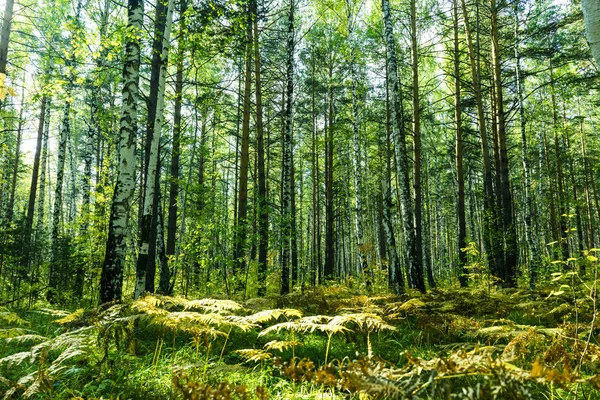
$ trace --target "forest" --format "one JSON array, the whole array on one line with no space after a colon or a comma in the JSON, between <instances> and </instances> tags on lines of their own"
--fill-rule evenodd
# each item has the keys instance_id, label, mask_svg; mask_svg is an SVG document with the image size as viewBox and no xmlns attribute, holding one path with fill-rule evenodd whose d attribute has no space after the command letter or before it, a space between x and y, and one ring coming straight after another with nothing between
<instances>
[{"instance_id":1,"label":"forest","mask_svg":"<svg viewBox=\"0 0 600 400\"><path fill-rule=\"evenodd\" d=\"M600 334L598 301L600 248L600 2L593 0L0 0L0 313L0 395L4 399L508 399L600 399Z\"/></svg>"}]
</instances>

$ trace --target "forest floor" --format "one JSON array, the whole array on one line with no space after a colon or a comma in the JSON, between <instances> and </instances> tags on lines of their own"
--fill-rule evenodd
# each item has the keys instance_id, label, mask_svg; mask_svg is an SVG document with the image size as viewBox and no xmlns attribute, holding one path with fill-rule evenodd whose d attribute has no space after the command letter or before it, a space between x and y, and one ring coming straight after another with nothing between
<instances>
[{"instance_id":1,"label":"forest floor","mask_svg":"<svg viewBox=\"0 0 600 400\"><path fill-rule=\"evenodd\" d=\"M6 398L72 399L398 399L600 399L600 350L598 335L595 284L559 282L551 290L437 289L424 294L369 296L355 292L343 286L333 286L285 296L239 301L212 299L188 300L177 297L147 296L139 300L97 308L68 311L40 306L29 309L0 309L0 393Z\"/></svg>"}]
</instances>

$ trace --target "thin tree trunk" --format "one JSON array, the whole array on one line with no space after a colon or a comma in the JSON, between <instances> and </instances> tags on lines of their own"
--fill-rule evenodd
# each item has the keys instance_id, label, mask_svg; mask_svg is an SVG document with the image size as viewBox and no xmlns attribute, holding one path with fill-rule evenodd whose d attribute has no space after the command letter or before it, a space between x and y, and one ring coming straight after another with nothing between
<instances>
[{"instance_id":1,"label":"thin tree trunk","mask_svg":"<svg viewBox=\"0 0 600 400\"><path fill-rule=\"evenodd\" d=\"M290 280L289 272L291 254L290 243L291 239L292 205L292 192L294 189L291 182L292 168L293 136L293 94L294 72L294 60L295 42L294 38L295 28L294 22L295 6L294 0L289 0L289 7L287 31L286 86L286 98L284 114L284 121L282 170L282 238L283 243L282 254L281 283L280 294L286 294L290 292Z\"/></svg>"},{"instance_id":2,"label":"thin tree trunk","mask_svg":"<svg viewBox=\"0 0 600 400\"><path fill-rule=\"evenodd\" d=\"M119 140L119 157L117 181L115 187L111 209L107 242L101 277L99 303L103 303L121 300L122 295L123 273L127 250L127 237L128 229L127 225L132 198L136 183L136 163L135 150L137 127L137 109L139 94L140 40L138 36L141 32L143 21L143 0L128 0L128 16L127 29L130 34L125 45L122 98Z\"/></svg>"},{"instance_id":3,"label":"thin tree trunk","mask_svg":"<svg viewBox=\"0 0 600 400\"><path fill-rule=\"evenodd\" d=\"M408 277L410 286L424 292L425 288L421 259L418 255L419 248L416 237L414 219L415 215L410 186L409 172L410 168L405 136L404 119L402 113L400 86L395 50L395 46L389 0L382 0L382 5L388 64L388 78L390 82L392 130L394 138L395 148L398 159L398 177L400 185L403 220L404 243L406 251L408 271Z\"/></svg>"},{"instance_id":4,"label":"thin tree trunk","mask_svg":"<svg viewBox=\"0 0 600 400\"><path fill-rule=\"evenodd\" d=\"M249 11L247 21L247 33L245 53L245 74L242 123L242 132L239 175L238 180L237 220L235 222L234 235L233 274L237 279L239 284L237 289L245 289L244 280L244 273L246 269L246 253L248 224L247 217L248 194L249 153L250 131L251 97L252 67L252 50L253 44L252 25L253 21L251 13Z\"/></svg>"},{"instance_id":5,"label":"thin tree trunk","mask_svg":"<svg viewBox=\"0 0 600 400\"><path fill-rule=\"evenodd\" d=\"M534 289L536 284L538 271L541 264L541 254L535 237L533 231L533 217L535 213L532 195L531 179L530 174L531 169L528 157L528 149L526 131L526 124L523 94L524 79L521 72L520 41L519 30L518 3L514 5L515 19L515 55L516 63L515 68L520 125L522 161L523 161L524 181L525 213L525 223L524 230L530 256L529 265L529 285L530 289Z\"/></svg>"},{"instance_id":6,"label":"thin tree trunk","mask_svg":"<svg viewBox=\"0 0 600 400\"><path fill-rule=\"evenodd\" d=\"M326 198L325 213L326 224L325 231L325 252L324 279L333 279L335 271L335 235L334 195L333 186L334 182L333 177L334 161L333 157L334 153L333 149L334 135L334 92L332 78L333 73L332 71L333 67L330 63L328 75L328 114L325 133L325 148L326 152L325 157L325 194Z\"/></svg>"},{"instance_id":7,"label":"thin tree trunk","mask_svg":"<svg viewBox=\"0 0 600 400\"><path fill-rule=\"evenodd\" d=\"M257 270L258 274L258 296L262 296L266 295L266 283L268 243L268 235L269 213L266 184L265 165L264 125L263 121L262 98L261 67L261 61L259 47L258 17L256 6L256 1L253 1L254 15L253 25L254 39L255 85L256 107L257 174L258 176L258 234L259 238L258 251L258 266Z\"/></svg>"},{"instance_id":8,"label":"thin tree trunk","mask_svg":"<svg viewBox=\"0 0 600 400\"><path fill-rule=\"evenodd\" d=\"M495 0L490 1L491 12L492 65L493 69L495 88L496 112L498 127L498 132L500 163L500 171L502 215L504 243L503 284L506 287L514 287L516 284L517 264L518 258L518 248L516 227L513 218L513 206L512 193L510 185L509 162L507 150L506 135L506 124L503 99L503 91L501 77L500 56L500 52L498 28L498 6Z\"/></svg>"},{"instance_id":9,"label":"thin tree trunk","mask_svg":"<svg viewBox=\"0 0 600 400\"><path fill-rule=\"evenodd\" d=\"M465 288L468 282L466 274L468 273L466 268L467 262L467 253L461 249L467 248L466 237L465 189L465 183L463 163L462 113L461 96L460 71L459 34L458 29L458 5L457 0L453 0L453 18L454 40L454 81L455 85L454 102L454 110L456 137L455 139L456 153L457 187L458 191L457 202L458 234L458 270L460 286Z\"/></svg>"},{"instance_id":10,"label":"thin tree trunk","mask_svg":"<svg viewBox=\"0 0 600 400\"><path fill-rule=\"evenodd\" d=\"M157 241L157 251L159 270L159 293L167 295L171 295L172 284L172 280L174 276L174 268L169 267L165 246L164 235L164 226L162 206L159 201L157 211L157 233L156 237Z\"/></svg>"},{"instance_id":11,"label":"thin tree trunk","mask_svg":"<svg viewBox=\"0 0 600 400\"><path fill-rule=\"evenodd\" d=\"M297 218L295 173L294 154L292 150L291 156L291 160L290 183L291 187L290 206L291 210L290 229L291 262L290 266L291 270L291 287L297 284L299 272L298 270L299 266L298 261L298 241Z\"/></svg>"},{"instance_id":12,"label":"thin tree trunk","mask_svg":"<svg viewBox=\"0 0 600 400\"><path fill-rule=\"evenodd\" d=\"M594 247L596 242L595 237L595 221L593 217L592 206L592 200L590 192L590 187L591 181L590 177L592 174L590 170L589 161L587 154L586 141L583 126L584 122L583 117L580 122L581 148L583 163L585 189L586 205L588 228L588 239L587 248L590 249Z\"/></svg>"},{"instance_id":13,"label":"thin tree trunk","mask_svg":"<svg viewBox=\"0 0 600 400\"><path fill-rule=\"evenodd\" d=\"M319 184L318 158L317 156L318 148L317 123L315 91L315 62L314 55L311 55L311 109L312 131L311 146L312 144L311 161L312 199L312 247L311 268L311 282L314 287L319 281L319 274L321 269L320 262L321 245L320 228L320 207Z\"/></svg>"},{"instance_id":14,"label":"thin tree trunk","mask_svg":"<svg viewBox=\"0 0 600 400\"><path fill-rule=\"evenodd\" d=\"M385 137L380 141L379 145L385 153L385 169L382 175L380 184L382 195L382 204L383 209L382 218L383 228L385 232L385 236L387 252L386 254L388 263L388 284L397 294L404 293L405 289L404 280L398 254L392 217L393 201L391 186L392 179L391 154L391 109L389 87L390 81L387 75L389 70L387 57L386 60L386 78L385 82L386 92L386 122Z\"/></svg>"},{"instance_id":15,"label":"thin tree trunk","mask_svg":"<svg viewBox=\"0 0 600 400\"><path fill-rule=\"evenodd\" d=\"M13 163L12 179L6 217L7 225L11 224L14 212L14 205L16 188L20 162L22 136L23 120L24 98L24 86L21 96L21 105L19 113L17 129L17 134L15 146L15 151Z\"/></svg>"},{"instance_id":16,"label":"thin tree trunk","mask_svg":"<svg viewBox=\"0 0 600 400\"><path fill-rule=\"evenodd\" d=\"M148 288L148 282L153 289L153 282L147 281L148 269L155 270L155 259L151 255L149 247L151 243L155 246L157 237L151 233L156 229L157 196L159 189L157 183L160 172L159 156L161 131L164 120L164 97L171 29L172 22L173 0L169 0L167 7L164 34L162 38L162 50L160 54L160 68L156 106L156 115L154 120L152 136L147 138L151 141L145 147L150 149L145 180L144 200L139 252L136 267L136 284L134 295L136 299Z\"/></svg>"},{"instance_id":17,"label":"thin tree trunk","mask_svg":"<svg viewBox=\"0 0 600 400\"><path fill-rule=\"evenodd\" d=\"M558 194L558 204L560 219L558 224L560 228L559 238L561 251L562 260L566 261L569 257L569 250L566 220L567 208L567 200L565 195L564 182L563 165L562 154L559 142L558 125L558 115L555 90L553 68L551 62L550 69L550 83L552 110L554 139L554 146L556 166L556 178Z\"/></svg>"},{"instance_id":18,"label":"thin tree trunk","mask_svg":"<svg viewBox=\"0 0 600 400\"><path fill-rule=\"evenodd\" d=\"M492 173L489 152L489 148L483 100L480 81L480 77L479 64L476 57L469 25L468 11L465 0L461 0L461 2L467 47L473 83L473 87L477 108L478 124L480 136L483 165L484 185L484 197L483 240L487 255L489 265L492 272L497 275L502 268L502 253L498 243L494 236L498 233L496 224L497 216L494 198Z\"/></svg>"},{"instance_id":19,"label":"thin tree trunk","mask_svg":"<svg viewBox=\"0 0 600 400\"><path fill-rule=\"evenodd\" d=\"M36 146L29 193L29 197L25 225L25 246L24 244L25 260L22 264L27 268L29 267L30 255L32 253L31 242L31 235L33 226L33 222L38 184L40 165L40 160L42 151L42 147L44 135L44 130L46 114L46 108L48 105L48 98L44 95L41 100Z\"/></svg>"},{"instance_id":20,"label":"thin tree trunk","mask_svg":"<svg viewBox=\"0 0 600 400\"><path fill-rule=\"evenodd\" d=\"M64 104L62 124L58 146L56 179L54 197L54 202L51 237L52 243L52 256L50 265L47 298L50 302L55 301L58 289L60 278L60 269L62 257L61 252L63 244L61 242L62 236L61 223L63 199L63 191L64 171L67 141L70 134L70 102L68 99Z\"/></svg>"},{"instance_id":21,"label":"thin tree trunk","mask_svg":"<svg viewBox=\"0 0 600 400\"><path fill-rule=\"evenodd\" d=\"M46 237L45 211L46 193L46 183L47 175L49 130L51 113L51 98L48 98L46 107L46 111L44 119L43 135L40 173L39 194L39 201L37 207L37 220L33 238L33 251L34 265L31 278L31 282L35 282L39 279L38 275L40 263L40 249L44 250L39 244L43 242Z\"/></svg>"},{"instance_id":22,"label":"thin tree trunk","mask_svg":"<svg viewBox=\"0 0 600 400\"><path fill-rule=\"evenodd\" d=\"M356 63L356 51L357 43L354 29L355 25L352 0L346 0L347 16L347 25L348 33L347 40L351 52L350 67L351 83L352 105L352 132L353 130L354 169L355 205L355 220L357 244L359 259L359 268L364 275L367 287L369 291L372 283L371 277L367 270L368 266L364 243L362 200L362 182L363 180L361 172L361 149L359 137L359 131L360 125L359 118L359 102L357 90L358 78Z\"/></svg>"},{"instance_id":23,"label":"thin tree trunk","mask_svg":"<svg viewBox=\"0 0 600 400\"><path fill-rule=\"evenodd\" d=\"M145 290L149 292L154 292L154 279L156 268L156 233L157 225L156 221L158 188L160 180L160 172L152 177L154 184L153 191L155 195L151 197L151 217L147 223L144 218L146 195L146 189L149 185L148 180L150 178L149 169L152 163L151 159L153 150L154 137L156 130L162 127L156 127L157 111L160 93L160 80L165 31L168 14L168 3L163 0L157 0L155 4L154 30L153 35L152 54L149 95L146 102L147 106L146 133L144 147L144 156L142 168L142 188L139 207L138 226L142 236L148 235L148 239L140 239L140 248L145 240L148 244L148 249L142 255L146 264L146 271L144 276ZM157 159L160 160L160 154L156 154ZM159 162L156 169L160 171ZM157 149L160 153L160 142Z\"/></svg>"},{"instance_id":24,"label":"thin tree trunk","mask_svg":"<svg viewBox=\"0 0 600 400\"><path fill-rule=\"evenodd\" d=\"M412 95L413 117L414 157L414 192L415 244L417 265L423 266L423 223L422 212L423 214L422 193L421 162L421 130L419 94L418 53L418 49L416 19L416 0L410 0L410 21L411 27L410 31L411 41L412 65ZM434 288L435 284L430 264L426 264L427 279L429 287ZM415 281L418 287L422 278L419 278Z\"/></svg>"},{"instance_id":25,"label":"thin tree trunk","mask_svg":"<svg viewBox=\"0 0 600 400\"><path fill-rule=\"evenodd\" d=\"M178 209L178 199L180 187L179 177L181 145L182 119L181 115L182 107L183 81L183 66L185 47L185 37L184 33L186 26L186 20L185 15L187 8L187 0L180 0L180 8L179 19L180 17L178 48L177 61L177 68L175 82L175 93L174 116L173 136L171 156L170 175L169 201L167 227L167 236L166 255L172 257L175 255ZM161 292L165 292L166 287L160 287Z\"/></svg>"}]
</instances>

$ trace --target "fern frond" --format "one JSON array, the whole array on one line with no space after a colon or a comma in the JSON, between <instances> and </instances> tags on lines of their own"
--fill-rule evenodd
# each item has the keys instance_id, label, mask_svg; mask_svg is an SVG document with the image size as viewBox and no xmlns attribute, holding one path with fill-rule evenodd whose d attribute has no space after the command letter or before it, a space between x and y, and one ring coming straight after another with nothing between
<instances>
[{"instance_id":1,"label":"fern frond","mask_svg":"<svg viewBox=\"0 0 600 400\"><path fill-rule=\"evenodd\" d=\"M42 342L48 340L48 338L40 335L34 334L22 334L24 335L15 336L7 338L6 341L8 343L21 344L31 342Z\"/></svg>"},{"instance_id":2,"label":"fern frond","mask_svg":"<svg viewBox=\"0 0 600 400\"><path fill-rule=\"evenodd\" d=\"M293 321L289 321L287 322L279 323L268 327L264 329L260 332L258 336L263 336L273 332L277 332L278 333L282 330L298 330L299 326L298 322Z\"/></svg>"},{"instance_id":3,"label":"fern frond","mask_svg":"<svg viewBox=\"0 0 600 400\"><path fill-rule=\"evenodd\" d=\"M45 308L41 308L35 311L36 312L40 314L47 315L54 317L64 317L70 314L70 311L55 309Z\"/></svg>"},{"instance_id":4,"label":"fern frond","mask_svg":"<svg viewBox=\"0 0 600 400\"><path fill-rule=\"evenodd\" d=\"M24 351L26 352L21 352L13 354L12 355L1 358L0 359L0 366L4 364L11 365L19 365L24 361L32 356L32 353L29 351Z\"/></svg>"},{"instance_id":5,"label":"fern frond","mask_svg":"<svg viewBox=\"0 0 600 400\"><path fill-rule=\"evenodd\" d=\"M199 309L207 312L214 313L223 313L238 312L244 310L244 307L240 304L234 301L230 300L224 300L218 299L206 298L195 300L187 301L183 304L184 310L188 310Z\"/></svg>"},{"instance_id":6,"label":"fern frond","mask_svg":"<svg viewBox=\"0 0 600 400\"><path fill-rule=\"evenodd\" d=\"M247 332L259 326L255 323L250 322L247 318L241 316L229 315L225 315L224 318L225 323L231 327L235 327L245 332Z\"/></svg>"},{"instance_id":7,"label":"fern frond","mask_svg":"<svg viewBox=\"0 0 600 400\"><path fill-rule=\"evenodd\" d=\"M271 309L269 310L264 310L256 313L249 316L245 317L248 322L255 324L260 324L279 319L282 316L288 318L302 318L302 311L295 309Z\"/></svg>"},{"instance_id":8,"label":"fern frond","mask_svg":"<svg viewBox=\"0 0 600 400\"><path fill-rule=\"evenodd\" d=\"M23 319L13 312L11 312L4 308L0 308L0 322L1 322L6 325L17 325L22 326L29 325L29 322Z\"/></svg>"},{"instance_id":9,"label":"fern frond","mask_svg":"<svg viewBox=\"0 0 600 400\"><path fill-rule=\"evenodd\" d=\"M375 331L377 332L387 330L395 331L396 327L386 323L380 316L374 314L364 313L355 313L351 314L344 314L334 317L329 323L329 325L340 325L344 326L348 324L355 324L361 330L372 332Z\"/></svg>"},{"instance_id":10,"label":"fern frond","mask_svg":"<svg viewBox=\"0 0 600 400\"><path fill-rule=\"evenodd\" d=\"M10 328L6 329L0 329L0 339L5 339L23 335L27 334L28 330L21 328Z\"/></svg>"},{"instance_id":11,"label":"fern frond","mask_svg":"<svg viewBox=\"0 0 600 400\"><path fill-rule=\"evenodd\" d=\"M137 300L132 303L131 308L136 311L150 315L164 315L169 312L157 306L164 304L164 301L154 296L147 296Z\"/></svg>"},{"instance_id":12,"label":"fern frond","mask_svg":"<svg viewBox=\"0 0 600 400\"><path fill-rule=\"evenodd\" d=\"M267 343L262 347L267 350L277 350L282 352L286 349L294 347L302 346L303 344L302 342L296 341L284 341L274 340Z\"/></svg>"},{"instance_id":13,"label":"fern frond","mask_svg":"<svg viewBox=\"0 0 600 400\"><path fill-rule=\"evenodd\" d=\"M172 312L164 314L160 314L152 318L151 323L161 325L172 328L176 328L178 325L182 325L190 323L195 323L204 325L219 326L226 324L226 320L222 315L215 313L206 314L186 311L180 312Z\"/></svg>"},{"instance_id":14,"label":"fern frond","mask_svg":"<svg viewBox=\"0 0 600 400\"><path fill-rule=\"evenodd\" d=\"M240 349L233 352L238 354L248 362L261 362L272 358L271 354L265 350L257 349Z\"/></svg>"},{"instance_id":15,"label":"fern frond","mask_svg":"<svg viewBox=\"0 0 600 400\"><path fill-rule=\"evenodd\" d=\"M303 333L310 332L312 333L317 331L328 334L332 334L346 332L350 332L351 330L342 325L332 324L330 323L333 317L322 315L318 315L316 316L310 316L302 318L298 320L279 323L266 328L259 333L259 336L263 336L273 332L278 332L282 330L290 330Z\"/></svg>"},{"instance_id":16,"label":"fern frond","mask_svg":"<svg viewBox=\"0 0 600 400\"><path fill-rule=\"evenodd\" d=\"M89 356L89 352L81 348L69 348L62 352L52 363L48 369L48 373L51 375L55 375L63 369L68 368L62 364L67 360L80 359L85 359Z\"/></svg>"},{"instance_id":17,"label":"fern frond","mask_svg":"<svg viewBox=\"0 0 600 400\"><path fill-rule=\"evenodd\" d=\"M417 312L426 305L421 299L417 298L412 298L404 302L399 302L388 305L386 312L390 314L396 315L401 313L404 314L415 313Z\"/></svg>"},{"instance_id":18,"label":"fern frond","mask_svg":"<svg viewBox=\"0 0 600 400\"><path fill-rule=\"evenodd\" d=\"M64 325L70 323L79 319L84 315L84 310L85 309L81 308L69 314L68 315L54 321L55 322L61 325Z\"/></svg>"}]
</instances>

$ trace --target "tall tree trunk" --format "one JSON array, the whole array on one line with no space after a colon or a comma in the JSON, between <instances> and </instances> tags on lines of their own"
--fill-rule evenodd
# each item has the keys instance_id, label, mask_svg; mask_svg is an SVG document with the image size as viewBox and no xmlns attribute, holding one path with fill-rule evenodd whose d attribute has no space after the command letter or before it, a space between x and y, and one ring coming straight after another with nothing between
<instances>
[{"instance_id":1,"label":"tall tree trunk","mask_svg":"<svg viewBox=\"0 0 600 400\"><path fill-rule=\"evenodd\" d=\"M136 163L135 150L137 126L137 110L139 94L140 39L143 21L143 0L128 0L127 11L128 17L127 28L128 32L124 58L122 99L119 138L119 154L118 173L111 208L109 227L105 256L102 268L99 302L101 304L108 302L121 300L122 294L123 273L127 249L128 220L132 197L136 183Z\"/></svg>"},{"instance_id":2,"label":"tall tree trunk","mask_svg":"<svg viewBox=\"0 0 600 400\"><path fill-rule=\"evenodd\" d=\"M291 211L290 220L290 235L291 257L290 270L291 268L291 287L297 284L299 274L298 267L299 269L298 258L298 241L297 218L295 173L294 154L292 149L291 156L290 185L291 189L290 204Z\"/></svg>"},{"instance_id":3,"label":"tall tree trunk","mask_svg":"<svg viewBox=\"0 0 600 400\"><path fill-rule=\"evenodd\" d=\"M325 217L326 221L325 234L325 250L324 279L330 279L334 278L336 257L335 252L335 230L334 199L334 192L333 188L334 184L334 153L333 149L334 139L334 91L332 79L333 73L333 67L330 63L329 67L328 92L328 114L325 132L325 184Z\"/></svg>"},{"instance_id":4,"label":"tall tree trunk","mask_svg":"<svg viewBox=\"0 0 600 400\"><path fill-rule=\"evenodd\" d=\"M520 43L518 9L518 3L514 5L515 21L515 69L517 89L517 96L520 124L522 158L524 175L525 216L525 224L524 229L530 257L529 262L529 283L530 289L534 289L536 284L538 271L541 264L541 256L539 247L533 231L533 220L535 212L532 195L531 179L530 174L531 169L528 157L528 149L526 131L526 124L523 94L524 79L522 75L521 68Z\"/></svg>"},{"instance_id":5,"label":"tall tree trunk","mask_svg":"<svg viewBox=\"0 0 600 400\"><path fill-rule=\"evenodd\" d=\"M250 131L251 97L252 67L253 27L252 13L248 9L247 27L246 25L247 33L245 53L245 74L242 123L242 135L241 142L240 163L238 181L237 220L235 221L234 236L233 273L241 284L238 285L238 289L245 289L243 276L246 269L246 252L248 224L247 217L248 194L249 153Z\"/></svg>"},{"instance_id":6,"label":"tall tree trunk","mask_svg":"<svg viewBox=\"0 0 600 400\"><path fill-rule=\"evenodd\" d=\"M311 247L312 251L311 264L311 282L314 287L319 281L319 277L321 269L321 242L320 213L319 176L318 159L317 155L318 151L317 120L316 108L315 77L315 59L314 54L311 57L310 69L311 73L311 111L312 131L311 146L312 144L311 159L312 200L312 243Z\"/></svg>"},{"instance_id":7,"label":"tall tree trunk","mask_svg":"<svg viewBox=\"0 0 600 400\"><path fill-rule=\"evenodd\" d=\"M588 239L587 248L591 249L591 248L595 247L596 240L595 239L595 219L593 218L592 205L592 201L590 187L592 181L589 177L594 175L590 170L589 160L587 154L585 133L583 128L584 122L583 117L580 122L581 148L581 152L583 161L585 192L586 200L585 201L587 214L588 230Z\"/></svg>"},{"instance_id":8,"label":"tall tree trunk","mask_svg":"<svg viewBox=\"0 0 600 400\"><path fill-rule=\"evenodd\" d=\"M185 37L184 33L186 26L186 19L185 14L187 10L187 0L180 0L180 13L177 64L177 68L175 80L175 95L173 135L170 170L169 205L168 210L166 255L171 257L175 255L175 247L177 227L178 207L178 199L180 187L179 177L181 145L182 119L181 117L182 105L183 83L183 65L185 49Z\"/></svg>"},{"instance_id":9,"label":"tall tree trunk","mask_svg":"<svg viewBox=\"0 0 600 400\"><path fill-rule=\"evenodd\" d=\"M147 108L146 131L142 169L143 173L142 188L139 207L138 224L141 236L147 236L148 249L142 255L146 264L146 270L143 280L145 286L144 290L154 293L154 279L156 268L156 237L157 221L156 217L157 211L158 187L160 180L160 172L153 176L154 185L153 189L154 195L150 200L152 216L147 223L144 218L146 195L146 189L149 185L148 180L150 178L149 171L153 149L154 137L156 129L156 122L160 88L160 80L165 31L168 14L168 2L161 0L156 0L153 38L149 96L146 102ZM140 248L141 246L145 239L140 239ZM155 156L160 161L160 153ZM160 171L159 162L156 169ZM158 148L159 153L161 148L159 143ZM146 222L147 227L143 227Z\"/></svg>"},{"instance_id":10,"label":"tall tree trunk","mask_svg":"<svg viewBox=\"0 0 600 400\"><path fill-rule=\"evenodd\" d=\"M495 206L492 173L489 152L489 148L485 116L482 92L481 89L479 64L477 60L473 43L469 22L468 12L465 0L461 0L461 2L467 47L473 83L473 89L477 107L477 113L483 163L484 197L483 240L487 255L488 262L492 273L497 274L501 271L503 262L502 252L495 237L497 234L497 211Z\"/></svg>"},{"instance_id":11,"label":"tall tree trunk","mask_svg":"<svg viewBox=\"0 0 600 400\"><path fill-rule=\"evenodd\" d=\"M419 247L417 243L414 220L415 215L410 185L409 173L410 167L407 150L405 135L404 119L402 113L400 86L395 50L395 44L390 9L389 0L382 0L382 5L384 24L384 34L386 42L388 74L391 97L391 110L392 128L398 164L397 172L400 185L403 220L403 228L408 270L408 277L410 286L424 292L425 288L421 258L418 254Z\"/></svg>"},{"instance_id":12,"label":"tall tree trunk","mask_svg":"<svg viewBox=\"0 0 600 400\"><path fill-rule=\"evenodd\" d=\"M517 265L519 248L518 248L516 227L513 218L513 207L512 194L510 185L509 162L507 151L506 134L506 124L503 99L503 92L501 76L500 53L498 26L498 6L495 0L490 0L491 14L492 63L494 77L495 91L496 113L498 128L499 151L500 159L500 172L503 234L505 246L504 248L503 283L504 287L514 287L516 283Z\"/></svg>"},{"instance_id":13,"label":"tall tree trunk","mask_svg":"<svg viewBox=\"0 0 600 400\"><path fill-rule=\"evenodd\" d=\"M26 268L29 267L30 255L32 253L31 242L31 235L33 226L33 222L38 184L40 165L40 161L44 134L44 130L46 114L46 109L48 101L47 96L43 96L40 105L40 110L35 152L29 193L29 197L25 225L25 240L24 249L25 259L23 264Z\"/></svg>"},{"instance_id":14,"label":"tall tree trunk","mask_svg":"<svg viewBox=\"0 0 600 400\"><path fill-rule=\"evenodd\" d=\"M258 233L259 237L258 252L258 274L257 278L259 283L258 296L262 296L266 295L266 291L268 240L269 213L266 182L265 163L264 126L263 120L262 97L261 66L261 61L259 47L258 17L257 12L256 1L253 1L254 13L253 29L254 35L255 86L256 106L257 173L258 177Z\"/></svg>"},{"instance_id":15,"label":"tall tree trunk","mask_svg":"<svg viewBox=\"0 0 600 400\"><path fill-rule=\"evenodd\" d=\"M348 34L347 39L351 53L350 64L352 107L352 130L353 134L354 166L355 204L355 221L358 253L359 257L359 268L364 275L368 290L371 286L371 277L367 270L367 257L365 253L363 225L362 196L362 184L363 180L361 172L361 149L359 137L360 124L358 91L357 87L358 81L356 53L357 42L356 39L354 15L353 9L354 5L352 0L346 0L347 16L347 24Z\"/></svg>"},{"instance_id":16,"label":"tall tree trunk","mask_svg":"<svg viewBox=\"0 0 600 400\"><path fill-rule=\"evenodd\" d=\"M422 193L421 162L421 130L419 92L419 84L418 63L419 59L418 52L417 29L416 24L417 17L416 10L416 0L410 0L410 20L411 28L410 32L411 40L412 66L412 95L413 117L414 157L414 194L415 202L414 206L415 230L415 245L418 265L423 266L423 223L422 212L423 214ZM431 288L435 287L431 266L427 263L425 266L428 284ZM419 284L421 280L417 280Z\"/></svg>"},{"instance_id":17,"label":"tall tree trunk","mask_svg":"<svg viewBox=\"0 0 600 400\"><path fill-rule=\"evenodd\" d=\"M164 120L164 97L171 29L173 5L173 0L169 0L167 7L165 24L162 39L162 50L160 54L160 69L158 83L158 89L156 101L156 112L152 128L153 134L147 138L151 142L145 146L149 151L145 181L143 210L140 239L140 246L136 268L136 285L133 298L138 298L148 287L148 282L153 289L153 282L147 281L148 270L155 270L155 260L149 248L151 242L155 247L156 241L154 232L156 231L157 195L160 189L156 183L159 179L160 169L159 156L161 131Z\"/></svg>"},{"instance_id":18,"label":"tall tree trunk","mask_svg":"<svg viewBox=\"0 0 600 400\"><path fill-rule=\"evenodd\" d=\"M61 222L63 203L63 190L64 172L67 141L70 134L70 110L71 106L68 93L71 91L67 89L67 99L64 106L62 124L58 145L56 181L55 185L51 240L52 240L52 254L49 272L48 290L47 297L49 302L55 301L58 290L60 278L60 269L62 269L62 251L63 243L61 243L62 236L61 226Z\"/></svg>"},{"instance_id":19,"label":"tall tree trunk","mask_svg":"<svg viewBox=\"0 0 600 400\"><path fill-rule=\"evenodd\" d=\"M280 293L285 294L289 293L291 288L289 279L291 255L290 243L291 239L292 201L292 193L293 189L291 180L292 168L293 136L293 89L294 77L295 27L294 23L295 5L294 0L289 0L289 7L287 31L286 85L286 99L284 111L284 122L282 158L282 240L283 244L282 253L281 284Z\"/></svg>"},{"instance_id":20,"label":"tall tree trunk","mask_svg":"<svg viewBox=\"0 0 600 400\"><path fill-rule=\"evenodd\" d=\"M48 98L45 112L43 132L42 149L40 164L39 202L36 208L37 218L36 227L33 231L33 250L34 264L31 278L31 282L35 282L39 279L38 272L40 264L40 249L44 249L39 244L43 242L46 237L45 211L46 193L46 184L48 165L48 152L49 130L51 114L51 98Z\"/></svg>"},{"instance_id":21,"label":"tall tree trunk","mask_svg":"<svg viewBox=\"0 0 600 400\"><path fill-rule=\"evenodd\" d=\"M458 5L457 0L453 0L453 20L454 42L454 81L455 85L454 102L454 110L456 137L455 140L457 180L457 187L458 191L457 202L458 234L458 270L460 286L467 287L467 254L463 249L467 247L466 238L465 188L465 183L463 163L462 111L461 98L460 69L460 54L459 43L458 20Z\"/></svg>"},{"instance_id":22,"label":"tall tree trunk","mask_svg":"<svg viewBox=\"0 0 600 400\"><path fill-rule=\"evenodd\" d=\"M10 189L10 193L8 203L6 220L8 225L10 225L12 221L14 210L15 195L20 162L22 135L23 121L24 99L24 86L23 88L21 98L21 106L20 108L17 126L17 134L15 146L15 151L13 163L12 178Z\"/></svg>"},{"instance_id":23,"label":"tall tree trunk","mask_svg":"<svg viewBox=\"0 0 600 400\"><path fill-rule=\"evenodd\" d=\"M567 201L565 193L564 185L563 162L558 130L559 130L558 119L558 113L556 100L554 76L552 62L550 62L550 84L552 109L554 145L556 168L556 180L558 192L558 204L560 219L558 224L560 228L559 237L561 252L561 257L565 262L569 257L569 249L566 220L567 208Z\"/></svg>"},{"instance_id":24,"label":"tall tree trunk","mask_svg":"<svg viewBox=\"0 0 600 400\"><path fill-rule=\"evenodd\" d=\"M391 181L392 172L391 161L391 111L389 87L390 81L387 75L389 71L388 62L386 58L386 122L385 137L381 139L379 145L385 153L385 170L382 175L380 184L382 193L382 220L386 243L388 267L388 285L397 294L405 292L405 287L403 274L398 254L392 217L393 201Z\"/></svg>"},{"instance_id":25,"label":"tall tree trunk","mask_svg":"<svg viewBox=\"0 0 600 400\"><path fill-rule=\"evenodd\" d=\"M13 12L14 0L6 0L1 29L0 36L0 77L6 78L6 69L8 58L8 53L9 41L13 16ZM3 101L0 101L0 111L2 107Z\"/></svg>"}]
</instances>

